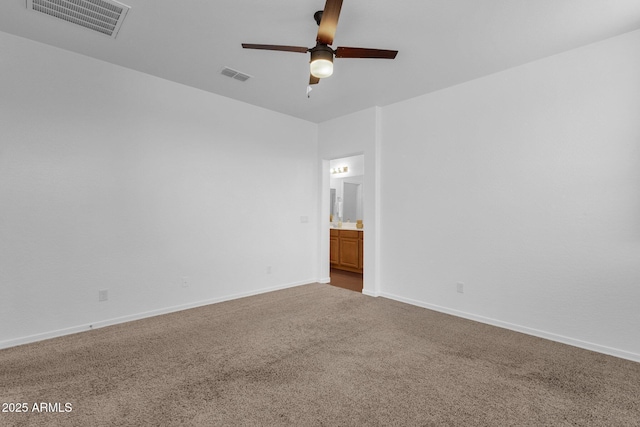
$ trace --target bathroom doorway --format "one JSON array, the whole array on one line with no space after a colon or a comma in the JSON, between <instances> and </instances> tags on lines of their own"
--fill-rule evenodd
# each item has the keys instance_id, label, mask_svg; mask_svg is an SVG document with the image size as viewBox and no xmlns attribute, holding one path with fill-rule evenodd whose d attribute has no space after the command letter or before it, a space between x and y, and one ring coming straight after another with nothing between
<instances>
[{"instance_id":1,"label":"bathroom doorway","mask_svg":"<svg viewBox=\"0 0 640 427\"><path fill-rule=\"evenodd\" d=\"M364 154L330 160L329 165L329 198L330 232L329 241L330 258L330 285L359 292L363 289L364 246L365 222L363 205L364 185Z\"/></svg>"}]
</instances>

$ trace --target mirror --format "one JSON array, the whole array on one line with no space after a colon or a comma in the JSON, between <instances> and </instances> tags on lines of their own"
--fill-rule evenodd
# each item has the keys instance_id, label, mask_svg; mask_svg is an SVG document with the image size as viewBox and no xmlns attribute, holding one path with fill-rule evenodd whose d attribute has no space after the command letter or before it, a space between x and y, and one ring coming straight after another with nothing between
<instances>
[{"instance_id":1,"label":"mirror","mask_svg":"<svg viewBox=\"0 0 640 427\"><path fill-rule=\"evenodd\" d=\"M330 214L335 220L338 216L338 219L346 223L354 223L358 220L364 220L363 194L364 178L364 155L359 155L330 161Z\"/></svg>"}]
</instances>

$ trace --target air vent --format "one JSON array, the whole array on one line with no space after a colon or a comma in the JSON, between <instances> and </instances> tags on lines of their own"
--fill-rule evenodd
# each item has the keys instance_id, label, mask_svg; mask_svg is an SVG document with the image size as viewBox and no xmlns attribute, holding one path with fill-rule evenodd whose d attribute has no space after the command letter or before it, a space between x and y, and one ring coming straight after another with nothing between
<instances>
[{"instance_id":1,"label":"air vent","mask_svg":"<svg viewBox=\"0 0 640 427\"><path fill-rule=\"evenodd\" d=\"M43 13L92 30L109 36L115 38L130 7L114 1L108 0L26 0L27 9Z\"/></svg>"},{"instance_id":2,"label":"air vent","mask_svg":"<svg viewBox=\"0 0 640 427\"><path fill-rule=\"evenodd\" d=\"M221 72L221 74L235 79L243 82L251 78L251 76L240 72L236 70L232 69L228 67L224 67Z\"/></svg>"}]
</instances>

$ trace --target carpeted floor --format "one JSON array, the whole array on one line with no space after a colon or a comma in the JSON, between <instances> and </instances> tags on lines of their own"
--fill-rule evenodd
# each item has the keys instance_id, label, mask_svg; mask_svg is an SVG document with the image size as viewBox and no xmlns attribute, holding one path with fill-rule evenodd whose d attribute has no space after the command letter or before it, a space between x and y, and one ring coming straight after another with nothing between
<instances>
[{"instance_id":1,"label":"carpeted floor","mask_svg":"<svg viewBox=\"0 0 640 427\"><path fill-rule=\"evenodd\" d=\"M7 410L10 403L27 403L27 413L0 412L0 426L131 426L212 425L377 426L404 425L454 426L640 426L640 364L485 325L381 298L373 298L327 285L313 284L128 323L0 351L0 401ZM41 401L51 412L37 412Z\"/></svg>"}]
</instances>

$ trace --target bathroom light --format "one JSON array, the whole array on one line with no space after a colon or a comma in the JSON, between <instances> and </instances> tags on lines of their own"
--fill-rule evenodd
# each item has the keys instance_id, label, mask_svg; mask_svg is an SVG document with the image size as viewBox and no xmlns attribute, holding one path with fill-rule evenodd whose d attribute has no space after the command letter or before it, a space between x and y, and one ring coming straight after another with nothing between
<instances>
[{"instance_id":1,"label":"bathroom light","mask_svg":"<svg viewBox=\"0 0 640 427\"><path fill-rule=\"evenodd\" d=\"M319 44L311 50L310 71L311 75L318 78L325 78L331 76L333 73L333 50L326 45Z\"/></svg>"},{"instance_id":2,"label":"bathroom light","mask_svg":"<svg viewBox=\"0 0 640 427\"><path fill-rule=\"evenodd\" d=\"M331 171L332 174L339 174L348 172L348 167L346 166L342 166L344 167L333 168Z\"/></svg>"}]
</instances>

